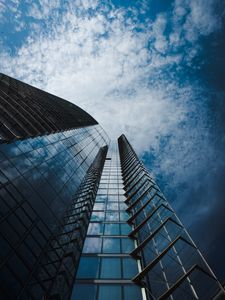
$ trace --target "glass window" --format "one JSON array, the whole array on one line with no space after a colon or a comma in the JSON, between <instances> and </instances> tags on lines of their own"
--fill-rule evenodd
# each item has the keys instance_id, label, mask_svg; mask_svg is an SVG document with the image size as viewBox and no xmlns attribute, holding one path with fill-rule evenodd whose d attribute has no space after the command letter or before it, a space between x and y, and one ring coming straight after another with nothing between
<instances>
[{"instance_id":1,"label":"glass window","mask_svg":"<svg viewBox=\"0 0 225 300\"><path fill-rule=\"evenodd\" d=\"M107 194L107 189L98 189L98 190L97 194L100 195Z\"/></svg>"},{"instance_id":2,"label":"glass window","mask_svg":"<svg viewBox=\"0 0 225 300\"><path fill-rule=\"evenodd\" d=\"M130 253L134 248L134 243L131 239L127 238L123 238L121 239L122 243L122 252L125 253Z\"/></svg>"},{"instance_id":3,"label":"glass window","mask_svg":"<svg viewBox=\"0 0 225 300\"><path fill-rule=\"evenodd\" d=\"M95 202L103 202L107 200L107 196L105 195L97 195Z\"/></svg>"},{"instance_id":4,"label":"glass window","mask_svg":"<svg viewBox=\"0 0 225 300\"><path fill-rule=\"evenodd\" d=\"M96 203L94 206L93 210L104 210L105 208L105 203L99 202L101 203Z\"/></svg>"},{"instance_id":5,"label":"glass window","mask_svg":"<svg viewBox=\"0 0 225 300\"><path fill-rule=\"evenodd\" d=\"M100 285L99 288L99 295L98 300L117 300L122 300L122 297L121 288L118 284L118 286L114 285Z\"/></svg>"},{"instance_id":6,"label":"glass window","mask_svg":"<svg viewBox=\"0 0 225 300\"><path fill-rule=\"evenodd\" d=\"M86 234L91 235L99 235L103 234L103 224L99 223L92 223L92 221L89 225L88 229L88 233Z\"/></svg>"},{"instance_id":7,"label":"glass window","mask_svg":"<svg viewBox=\"0 0 225 300\"><path fill-rule=\"evenodd\" d=\"M111 202L118 201L118 195L108 195L108 201Z\"/></svg>"},{"instance_id":8,"label":"glass window","mask_svg":"<svg viewBox=\"0 0 225 300\"><path fill-rule=\"evenodd\" d=\"M127 235L132 231L131 227L127 224L123 224L119 225L121 226L121 234L123 235Z\"/></svg>"},{"instance_id":9,"label":"glass window","mask_svg":"<svg viewBox=\"0 0 225 300\"><path fill-rule=\"evenodd\" d=\"M125 212L120 212L120 221L127 221L129 217L129 215Z\"/></svg>"},{"instance_id":10,"label":"glass window","mask_svg":"<svg viewBox=\"0 0 225 300\"><path fill-rule=\"evenodd\" d=\"M85 241L83 249L83 253L100 253L101 251L101 245L102 241L101 238L95 237L87 237L85 240Z\"/></svg>"},{"instance_id":11,"label":"glass window","mask_svg":"<svg viewBox=\"0 0 225 300\"><path fill-rule=\"evenodd\" d=\"M139 286L133 285L125 285L124 288L124 300L140 300L144 299L142 297L141 288Z\"/></svg>"},{"instance_id":12,"label":"glass window","mask_svg":"<svg viewBox=\"0 0 225 300\"><path fill-rule=\"evenodd\" d=\"M111 183L111 180L108 187L110 189L117 189L118 188L118 184L116 183Z\"/></svg>"},{"instance_id":13,"label":"glass window","mask_svg":"<svg viewBox=\"0 0 225 300\"><path fill-rule=\"evenodd\" d=\"M72 295L70 300L95 300L96 298L97 286L93 284L75 284L74 286Z\"/></svg>"},{"instance_id":14,"label":"glass window","mask_svg":"<svg viewBox=\"0 0 225 300\"><path fill-rule=\"evenodd\" d=\"M120 258L102 258L101 265L101 273L100 277L103 278L108 278L112 279L113 278L118 279L116 278L121 278L121 263Z\"/></svg>"},{"instance_id":15,"label":"glass window","mask_svg":"<svg viewBox=\"0 0 225 300\"><path fill-rule=\"evenodd\" d=\"M124 195L120 194L119 197L119 201L122 202L123 202L127 199Z\"/></svg>"},{"instance_id":16,"label":"glass window","mask_svg":"<svg viewBox=\"0 0 225 300\"><path fill-rule=\"evenodd\" d=\"M104 219L104 217L105 213L103 212L95 212L95 210L92 214L91 219L91 221L103 221Z\"/></svg>"},{"instance_id":17,"label":"glass window","mask_svg":"<svg viewBox=\"0 0 225 300\"><path fill-rule=\"evenodd\" d=\"M130 258L124 258L122 259L123 271L123 278L131 278L138 274L137 262L134 259Z\"/></svg>"},{"instance_id":18,"label":"glass window","mask_svg":"<svg viewBox=\"0 0 225 300\"><path fill-rule=\"evenodd\" d=\"M120 210L124 210L128 208L128 206L124 203L120 203Z\"/></svg>"},{"instance_id":19,"label":"glass window","mask_svg":"<svg viewBox=\"0 0 225 300\"><path fill-rule=\"evenodd\" d=\"M118 210L118 202L113 202L115 203L111 202L113 203L108 203L107 208L107 210Z\"/></svg>"},{"instance_id":20,"label":"glass window","mask_svg":"<svg viewBox=\"0 0 225 300\"><path fill-rule=\"evenodd\" d=\"M103 253L119 253L121 252L120 247L120 239L118 238L104 238L103 241Z\"/></svg>"},{"instance_id":21,"label":"glass window","mask_svg":"<svg viewBox=\"0 0 225 300\"><path fill-rule=\"evenodd\" d=\"M118 190L116 189L108 189L108 194L109 194L113 195L118 194Z\"/></svg>"},{"instance_id":22,"label":"glass window","mask_svg":"<svg viewBox=\"0 0 225 300\"><path fill-rule=\"evenodd\" d=\"M99 186L99 189L107 189L108 185L108 183L103 183L101 182Z\"/></svg>"},{"instance_id":23,"label":"glass window","mask_svg":"<svg viewBox=\"0 0 225 300\"><path fill-rule=\"evenodd\" d=\"M117 212L106 212L106 221L119 221L119 213Z\"/></svg>"},{"instance_id":24,"label":"glass window","mask_svg":"<svg viewBox=\"0 0 225 300\"><path fill-rule=\"evenodd\" d=\"M119 226L119 224L105 224L105 229L104 234L107 235L120 235Z\"/></svg>"},{"instance_id":25,"label":"glass window","mask_svg":"<svg viewBox=\"0 0 225 300\"><path fill-rule=\"evenodd\" d=\"M98 278L99 274L99 272L100 258L96 257L81 257L79 264L78 272L77 274L77 278Z\"/></svg>"}]
</instances>

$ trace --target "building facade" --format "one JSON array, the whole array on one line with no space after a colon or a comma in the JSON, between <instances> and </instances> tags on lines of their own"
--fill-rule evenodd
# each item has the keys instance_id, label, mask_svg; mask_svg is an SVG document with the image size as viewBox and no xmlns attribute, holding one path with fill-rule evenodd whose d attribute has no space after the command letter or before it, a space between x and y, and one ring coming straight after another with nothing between
<instances>
[{"instance_id":1,"label":"building facade","mask_svg":"<svg viewBox=\"0 0 225 300\"><path fill-rule=\"evenodd\" d=\"M0 299L38 299L106 300L199 299L224 299L224 291L214 274L156 184L137 156L124 134L119 138L117 143L110 143L108 136L97 122L80 108L64 100L2 74L0 78L0 224Z\"/></svg>"}]
</instances>

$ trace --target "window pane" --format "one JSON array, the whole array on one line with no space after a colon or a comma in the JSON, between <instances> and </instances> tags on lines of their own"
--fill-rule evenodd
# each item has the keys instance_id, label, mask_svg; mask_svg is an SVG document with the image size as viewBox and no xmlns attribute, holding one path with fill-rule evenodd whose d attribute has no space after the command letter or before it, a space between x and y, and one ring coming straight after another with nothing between
<instances>
[{"instance_id":1,"label":"window pane","mask_svg":"<svg viewBox=\"0 0 225 300\"><path fill-rule=\"evenodd\" d=\"M118 235L120 234L119 229L119 224L105 224L105 235Z\"/></svg>"},{"instance_id":2,"label":"window pane","mask_svg":"<svg viewBox=\"0 0 225 300\"><path fill-rule=\"evenodd\" d=\"M131 278L138 274L137 262L134 259L130 258L124 258L122 259L123 269L123 278Z\"/></svg>"},{"instance_id":3,"label":"window pane","mask_svg":"<svg viewBox=\"0 0 225 300\"><path fill-rule=\"evenodd\" d=\"M85 240L84 246L83 249L83 253L100 253L101 251L101 238L93 237L87 237Z\"/></svg>"},{"instance_id":4,"label":"window pane","mask_svg":"<svg viewBox=\"0 0 225 300\"><path fill-rule=\"evenodd\" d=\"M132 230L130 226L127 224L121 224L121 234L124 235L128 235L131 231Z\"/></svg>"},{"instance_id":5,"label":"window pane","mask_svg":"<svg viewBox=\"0 0 225 300\"><path fill-rule=\"evenodd\" d=\"M128 285L130 286L124 286L124 300L140 300L144 299L142 297L141 288L137 286L133 285Z\"/></svg>"},{"instance_id":6,"label":"window pane","mask_svg":"<svg viewBox=\"0 0 225 300\"><path fill-rule=\"evenodd\" d=\"M110 202L114 201L118 201L118 195L108 195L108 201Z\"/></svg>"},{"instance_id":7,"label":"window pane","mask_svg":"<svg viewBox=\"0 0 225 300\"><path fill-rule=\"evenodd\" d=\"M121 262L119 258L102 258L101 267L101 278L121 278Z\"/></svg>"},{"instance_id":8,"label":"window pane","mask_svg":"<svg viewBox=\"0 0 225 300\"><path fill-rule=\"evenodd\" d=\"M100 223L90 223L88 229L88 233L86 234L91 235L99 235L103 234L103 225Z\"/></svg>"},{"instance_id":9,"label":"window pane","mask_svg":"<svg viewBox=\"0 0 225 300\"><path fill-rule=\"evenodd\" d=\"M97 286L92 284L75 284L72 295L70 300L95 300L96 298L96 296Z\"/></svg>"},{"instance_id":10,"label":"window pane","mask_svg":"<svg viewBox=\"0 0 225 300\"><path fill-rule=\"evenodd\" d=\"M120 250L120 239L118 238L104 238L103 241L103 253L118 253L122 252Z\"/></svg>"},{"instance_id":11,"label":"window pane","mask_svg":"<svg viewBox=\"0 0 225 300\"><path fill-rule=\"evenodd\" d=\"M77 276L77 278L98 278L99 272L100 258L96 257L83 257L80 259L79 266Z\"/></svg>"},{"instance_id":12,"label":"window pane","mask_svg":"<svg viewBox=\"0 0 225 300\"><path fill-rule=\"evenodd\" d=\"M129 217L129 215L125 212L120 212L120 221L127 221Z\"/></svg>"},{"instance_id":13,"label":"window pane","mask_svg":"<svg viewBox=\"0 0 225 300\"><path fill-rule=\"evenodd\" d=\"M124 203L120 203L120 209L123 210L127 209L129 207Z\"/></svg>"},{"instance_id":14,"label":"window pane","mask_svg":"<svg viewBox=\"0 0 225 300\"><path fill-rule=\"evenodd\" d=\"M107 205L107 209L110 210L118 210L118 202L116 202L112 203L114 202L110 203Z\"/></svg>"},{"instance_id":15,"label":"window pane","mask_svg":"<svg viewBox=\"0 0 225 300\"><path fill-rule=\"evenodd\" d=\"M107 200L107 196L105 195L97 195L96 198L95 202L102 202Z\"/></svg>"},{"instance_id":16,"label":"window pane","mask_svg":"<svg viewBox=\"0 0 225 300\"><path fill-rule=\"evenodd\" d=\"M107 193L107 189L98 189L98 190L97 194L100 195L108 194Z\"/></svg>"},{"instance_id":17,"label":"window pane","mask_svg":"<svg viewBox=\"0 0 225 300\"><path fill-rule=\"evenodd\" d=\"M106 212L106 221L119 221L119 213L117 212Z\"/></svg>"},{"instance_id":18,"label":"window pane","mask_svg":"<svg viewBox=\"0 0 225 300\"><path fill-rule=\"evenodd\" d=\"M121 239L122 241L122 252L125 253L130 253L134 248L134 243L131 239L127 238L123 238Z\"/></svg>"},{"instance_id":19,"label":"window pane","mask_svg":"<svg viewBox=\"0 0 225 300\"><path fill-rule=\"evenodd\" d=\"M110 285L101 285L103 286L99 286L99 296L98 300L122 300L121 289L121 287L120 286Z\"/></svg>"},{"instance_id":20,"label":"window pane","mask_svg":"<svg viewBox=\"0 0 225 300\"><path fill-rule=\"evenodd\" d=\"M95 210L92 214L91 219L91 221L103 221L104 219L104 212L95 212Z\"/></svg>"},{"instance_id":21,"label":"window pane","mask_svg":"<svg viewBox=\"0 0 225 300\"><path fill-rule=\"evenodd\" d=\"M104 210L105 208L105 203L99 202L101 203L96 203L94 206L93 210Z\"/></svg>"}]
</instances>

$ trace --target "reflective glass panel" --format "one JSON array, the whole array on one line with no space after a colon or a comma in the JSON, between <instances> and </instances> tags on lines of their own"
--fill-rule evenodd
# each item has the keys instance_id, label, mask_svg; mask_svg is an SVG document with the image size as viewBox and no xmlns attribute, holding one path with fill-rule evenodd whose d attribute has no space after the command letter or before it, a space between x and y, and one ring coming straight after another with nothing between
<instances>
[{"instance_id":1,"label":"reflective glass panel","mask_svg":"<svg viewBox=\"0 0 225 300\"><path fill-rule=\"evenodd\" d=\"M119 258L102 258L101 265L101 273L100 277L103 278L111 278L109 279L116 278L121 278L121 262Z\"/></svg>"},{"instance_id":2,"label":"reflective glass panel","mask_svg":"<svg viewBox=\"0 0 225 300\"><path fill-rule=\"evenodd\" d=\"M100 285L99 288L99 295L98 300L122 300L122 295L121 286L111 285Z\"/></svg>"},{"instance_id":3,"label":"reflective glass panel","mask_svg":"<svg viewBox=\"0 0 225 300\"><path fill-rule=\"evenodd\" d=\"M83 253L100 253L101 251L101 245L102 241L101 238L93 237L87 237L85 240L84 246L83 249Z\"/></svg>"}]
</instances>

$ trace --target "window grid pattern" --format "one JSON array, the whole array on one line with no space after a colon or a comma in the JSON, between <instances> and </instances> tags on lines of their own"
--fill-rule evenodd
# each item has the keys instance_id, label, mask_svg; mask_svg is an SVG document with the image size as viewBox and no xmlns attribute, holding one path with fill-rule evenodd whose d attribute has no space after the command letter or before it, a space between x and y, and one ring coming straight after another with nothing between
<instances>
[{"instance_id":1,"label":"window grid pattern","mask_svg":"<svg viewBox=\"0 0 225 300\"><path fill-rule=\"evenodd\" d=\"M143 300L141 288L133 283L131 279L138 271L138 263L128 254L135 249L135 243L128 235L133 228L127 222L129 215L126 211L127 206L124 201L126 200L124 194L118 150L111 149L105 162L104 167L91 218L80 261L73 292L71 299L82 300L80 299L100 300L105 299L109 300L113 299L124 300ZM94 291L91 294L90 289Z\"/></svg>"},{"instance_id":2,"label":"window grid pattern","mask_svg":"<svg viewBox=\"0 0 225 300\"><path fill-rule=\"evenodd\" d=\"M18 141L11 143L4 143L0 144L0 161L1 165L0 176L0 198L1 202L0 213L0 253L1 257L0 272L0 299L18 299L22 297L25 290L32 280L32 275L38 268L40 264L40 258L47 248L50 240L56 233L58 227L63 225L63 215L67 207L71 204L73 196L77 190L88 169L96 156L101 146L105 145L105 136L104 132L99 125L83 128ZM52 274L43 270L43 278ZM37 295L37 299L41 299L42 290ZM51 266L54 272L54 265Z\"/></svg>"},{"instance_id":3,"label":"window grid pattern","mask_svg":"<svg viewBox=\"0 0 225 300\"><path fill-rule=\"evenodd\" d=\"M90 115L77 106L56 96L52 95L6 75L0 73L0 140L10 141L43 135L71 129L99 124Z\"/></svg>"},{"instance_id":4,"label":"window grid pattern","mask_svg":"<svg viewBox=\"0 0 225 300\"><path fill-rule=\"evenodd\" d=\"M127 211L131 214L128 223L134 226L129 236L137 240L137 247L130 253L132 257L141 260L142 270L133 277L134 282L146 288L148 299L156 299L160 300L169 299L173 300L188 299L211 299L220 291L224 295L224 290L198 249L166 200L157 185L142 164L133 149L124 135L118 139L123 179L127 198L126 202L128 206Z\"/></svg>"}]
</instances>

